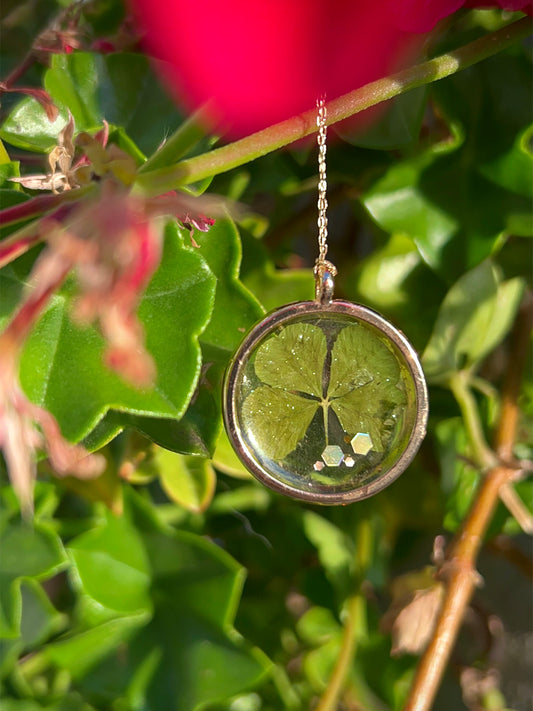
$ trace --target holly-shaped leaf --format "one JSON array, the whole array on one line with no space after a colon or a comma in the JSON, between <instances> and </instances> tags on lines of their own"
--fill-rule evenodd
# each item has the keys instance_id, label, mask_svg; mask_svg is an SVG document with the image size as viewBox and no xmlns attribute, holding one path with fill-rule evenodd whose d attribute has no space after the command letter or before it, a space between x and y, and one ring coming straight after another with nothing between
<instances>
[{"instance_id":1,"label":"holly-shaped leaf","mask_svg":"<svg viewBox=\"0 0 533 711\"><path fill-rule=\"evenodd\" d=\"M259 319L263 316L263 310L257 300L239 279L239 271L242 253L241 241L233 220L229 219L218 219L208 232L194 235L199 245L198 253L204 258L213 274L218 278L212 317L200 340L204 344L226 352L225 356L226 360L241 341L245 332Z\"/></svg>"},{"instance_id":2,"label":"holly-shaped leaf","mask_svg":"<svg viewBox=\"0 0 533 711\"><path fill-rule=\"evenodd\" d=\"M533 159L524 142L529 134L530 122L531 87L526 78L531 72L530 61L525 51L517 47L512 51L489 59L454 75L445 82L434 82L430 90L439 114L448 124L449 135L443 140L439 138L426 148L422 142L416 154L408 153L405 158L393 163L363 196L363 203L375 222L387 231L408 234L415 242L423 259L448 282L489 256L501 243L502 235L530 236L533 231L530 194L532 189Z\"/></svg>"},{"instance_id":3,"label":"holly-shaped leaf","mask_svg":"<svg viewBox=\"0 0 533 711\"><path fill-rule=\"evenodd\" d=\"M70 54L52 54L51 65L44 75L44 85L59 110L59 116L51 123L42 107L33 97L22 100L9 115L0 130L0 135L6 142L26 150L47 152L56 144L58 134L67 122L69 109L74 118L77 130L94 131L101 127L103 119L125 130L130 138L147 154L156 149L170 129L174 129L180 120L172 101L160 88L146 57L141 54L115 53L106 55L84 52L77 52Z\"/></svg>"},{"instance_id":4,"label":"holly-shaped leaf","mask_svg":"<svg viewBox=\"0 0 533 711\"><path fill-rule=\"evenodd\" d=\"M126 516L118 517L107 511L104 524L81 535L70 542L68 549L74 564L71 572L75 586L82 592L102 606L119 614L131 614L151 611L151 603L149 594L150 578L149 563L141 540L135 528Z\"/></svg>"},{"instance_id":5,"label":"holly-shaped leaf","mask_svg":"<svg viewBox=\"0 0 533 711\"><path fill-rule=\"evenodd\" d=\"M21 583L25 578L39 580L51 577L66 566L67 560L58 535L43 524L36 522L31 525L23 521L13 520L6 524L2 532L0 544L2 552L0 559L0 636L10 638L18 637L20 630L22 602L21 591Z\"/></svg>"},{"instance_id":6,"label":"holly-shaped leaf","mask_svg":"<svg viewBox=\"0 0 533 711\"><path fill-rule=\"evenodd\" d=\"M500 269L491 260L486 260L462 276L451 288L443 300L431 337L424 352L422 361L428 381L438 383L445 382L453 372L459 369L474 367L498 345L510 329L520 303L525 283L519 278L502 281Z\"/></svg>"},{"instance_id":7,"label":"holly-shaped leaf","mask_svg":"<svg viewBox=\"0 0 533 711\"><path fill-rule=\"evenodd\" d=\"M170 499L190 511L195 512L201 512L206 510L211 502L216 484L216 474L209 461L205 457L191 456L186 456L157 447L155 451L155 463L159 470L159 476L162 487Z\"/></svg>"},{"instance_id":8,"label":"holly-shaped leaf","mask_svg":"<svg viewBox=\"0 0 533 711\"><path fill-rule=\"evenodd\" d=\"M93 327L83 328L73 323L69 316L69 285L57 296L27 341L22 357L20 375L22 386L30 399L51 411L58 421L64 436L76 442L87 436L111 410L117 414L115 419L94 444L100 446L126 424L128 415L179 418L186 410L200 377L201 355L198 339L211 316L215 286L215 278L198 252L184 247L175 224L169 223L166 230L163 258L140 303L139 318L144 326L146 345L157 366L157 381L155 387L141 390L135 388L105 367L102 361L103 340ZM121 423L120 414L125 413L125 422Z\"/></svg>"},{"instance_id":9,"label":"holly-shaped leaf","mask_svg":"<svg viewBox=\"0 0 533 711\"><path fill-rule=\"evenodd\" d=\"M24 652L29 652L45 642L51 635L55 634L65 626L67 619L66 615L60 614L54 607L38 581L29 577L21 582L20 588L22 612L20 628L20 635L16 638L0 639L0 679L12 672L16 665L17 661Z\"/></svg>"},{"instance_id":10,"label":"holly-shaped leaf","mask_svg":"<svg viewBox=\"0 0 533 711\"><path fill-rule=\"evenodd\" d=\"M119 698L128 698L128 707L145 707L157 711L194 711L216 701L223 701L256 685L264 676L268 663L260 652L246 645L232 625L244 580L244 570L220 547L198 535L170 529L158 521L152 505L128 491L126 497L126 520L97 529L93 537L89 533L80 539L92 543L93 573L97 574L97 564L105 553L103 545L107 540L113 557L122 560L140 555L124 549L131 548L135 541L149 567L153 615L151 619L130 616L115 618L48 647L49 658L57 665L72 670L79 682L86 698L100 708ZM92 582L92 596L98 589L98 600L106 602L111 594L118 599L118 588L126 592L126 585L118 581L116 593L105 591L105 576L100 583ZM120 528L130 531L128 540L123 543L111 539L120 535ZM104 646L104 655L94 650L95 644ZM113 637L112 643L106 643L105 630ZM84 662L87 654L91 663Z\"/></svg>"},{"instance_id":11,"label":"holly-shaped leaf","mask_svg":"<svg viewBox=\"0 0 533 711\"><path fill-rule=\"evenodd\" d=\"M288 325L258 347L254 365L256 377L262 382L244 399L243 416L259 447L272 459L282 459L295 449L304 436L320 406L324 414L324 442L328 444L329 408L336 415L345 433L351 439L357 432L370 434L374 450L380 452L384 449L383 435L384 421L396 406L403 404L406 398L401 385L401 375L399 365L393 353L366 328L357 324L345 325L338 334L332 346L328 346L325 332L318 326L306 323Z\"/></svg>"},{"instance_id":12,"label":"holly-shaped leaf","mask_svg":"<svg viewBox=\"0 0 533 711\"><path fill-rule=\"evenodd\" d=\"M175 452L208 457L213 454L221 425L220 389L225 366L244 334L263 314L260 304L239 279L239 269L241 258L241 245L239 233L230 218L217 220L207 233L194 234L199 249L187 248L193 259L203 258L216 278L216 287L213 308L209 323L199 338L202 348L202 367L197 388L183 417L144 417L137 414L109 413L106 419L103 436L117 424L120 429L120 423L139 430L160 446ZM189 236L184 234L184 243L188 244ZM181 328L176 327L176 333L184 333Z\"/></svg>"}]
</instances>

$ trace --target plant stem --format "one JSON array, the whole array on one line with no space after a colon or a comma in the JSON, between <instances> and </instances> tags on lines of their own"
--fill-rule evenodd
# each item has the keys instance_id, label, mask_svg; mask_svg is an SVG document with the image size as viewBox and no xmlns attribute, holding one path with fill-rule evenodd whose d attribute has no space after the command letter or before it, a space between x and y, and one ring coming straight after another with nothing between
<instances>
[{"instance_id":1,"label":"plant stem","mask_svg":"<svg viewBox=\"0 0 533 711\"><path fill-rule=\"evenodd\" d=\"M365 600L360 593L349 598L346 605L346 613L341 648L334 669L324 693L314 711L337 711L339 698L344 688L346 677L354 655L357 638L356 632L359 626L359 621L364 613Z\"/></svg>"},{"instance_id":2,"label":"plant stem","mask_svg":"<svg viewBox=\"0 0 533 711\"><path fill-rule=\"evenodd\" d=\"M470 444L472 449L473 460L479 469L484 470L495 465L496 461L494 454L488 445L485 438L479 414L477 403L469 387L470 375L470 371L458 371L451 376L449 383L450 388L460 408Z\"/></svg>"},{"instance_id":3,"label":"plant stem","mask_svg":"<svg viewBox=\"0 0 533 711\"><path fill-rule=\"evenodd\" d=\"M26 201L4 209L0 211L0 226L4 226L32 218L47 212L65 203L70 203L78 200L82 197L95 190L95 183L90 184L73 190L69 190L59 194L45 195L38 196Z\"/></svg>"},{"instance_id":4,"label":"plant stem","mask_svg":"<svg viewBox=\"0 0 533 711\"><path fill-rule=\"evenodd\" d=\"M430 711L477 580L475 562L497 503L502 486L510 482L516 473L516 469L502 465L496 465L488 472L484 479L467 517L447 553L443 571L447 573L445 598L431 640L420 661L417 670L404 711ZM501 411L494 441L497 454L504 461L511 461L518 419L518 409L517 402L520 390L521 380L527 358L530 331L533 319L533 303L530 298L520 311L513 334L505 381L503 387Z\"/></svg>"},{"instance_id":5,"label":"plant stem","mask_svg":"<svg viewBox=\"0 0 533 711\"><path fill-rule=\"evenodd\" d=\"M533 535L533 517L514 488L512 482L508 482L500 488L499 496L502 502L521 527L522 531L530 536Z\"/></svg>"},{"instance_id":6,"label":"plant stem","mask_svg":"<svg viewBox=\"0 0 533 711\"><path fill-rule=\"evenodd\" d=\"M453 74L505 49L531 32L531 18L524 18L497 31L486 35L452 52L419 64L361 87L327 103L327 124L331 125L350 117L364 110L414 89ZM138 176L136 184L137 188L151 195L160 194L184 185L231 170L316 132L316 108L253 134L233 143L162 169L145 172Z\"/></svg>"},{"instance_id":7,"label":"plant stem","mask_svg":"<svg viewBox=\"0 0 533 711\"><path fill-rule=\"evenodd\" d=\"M340 651L326 689L314 711L337 711L339 699L346 686L346 680L355 652L357 641L367 634L366 611L366 599L360 590L371 562L374 537L374 530L371 520L364 516L359 523L355 534L356 552L354 564L354 570L358 592L350 596L347 600L345 610L344 627Z\"/></svg>"},{"instance_id":8,"label":"plant stem","mask_svg":"<svg viewBox=\"0 0 533 711\"><path fill-rule=\"evenodd\" d=\"M69 209L68 205L95 191L97 185L93 183L87 186L56 195L40 196L6 209L0 212L0 225L6 225L29 219L43 213L48 213L48 217L60 222L64 219ZM32 221L0 241L0 269L26 252L35 245L44 239L42 227L43 223Z\"/></svg>"},{"instance_id":9,"label":"plant stem","mask_svg":"<svg viewBox=\"0 0 533 711\"><path fill-rule=\"evenodd\" d=\"M323 420L325 435L325 446L327 447L329 444L329 430L328 426L329 416L329 401L323 399L322 403L323 415Z\"/></svg>"}]
</instances>

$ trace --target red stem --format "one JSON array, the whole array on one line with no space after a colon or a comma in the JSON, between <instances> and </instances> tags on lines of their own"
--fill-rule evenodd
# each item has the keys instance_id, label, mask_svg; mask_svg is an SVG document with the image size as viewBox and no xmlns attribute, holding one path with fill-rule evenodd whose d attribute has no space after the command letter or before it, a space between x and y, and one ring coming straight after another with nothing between
<instances>
[{"instance_id":1,"label":"red stem","mask_svg":"<svg viewBox=\"0 0 533 711\"><path fill-rule=\"evenodd\" d=\"M37 216L45 212L67 200L68 193L60 193L62 194L39 196L31 199L22 203L17 204L0 211L0 226L12 224Z\"/></svg>"},{"instance_id":2,"label":"red stem","mask_svg":"<svg viewBox=\"0 0 533 711\"><path fill-rule=\"evenodd\" d=\"M20 64L13 68L11 72L2 83L8 88L11 88L26 71L35 63L36 59L32 49L24 58Z\"/></svg>"}]
</instances>

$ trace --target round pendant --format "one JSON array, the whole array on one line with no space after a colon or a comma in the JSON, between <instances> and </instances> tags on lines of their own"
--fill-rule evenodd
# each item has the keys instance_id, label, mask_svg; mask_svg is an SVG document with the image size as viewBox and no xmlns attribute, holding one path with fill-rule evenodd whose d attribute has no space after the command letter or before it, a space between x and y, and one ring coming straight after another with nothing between
<instances>
[{"instance_id":1,"label":"round pendant","mask_svg":"<svg viewBox=\"0 0 533 711\"><path fill-rule=\"evenodd\" d=\"M248 333L229 365L224 386L224 412L226 429L233 446L247 469L264 484L278 492L295 498L323 504L345 504L371 496L393 482L411 462L425 434L428 411L427 391L424 376L415 351L401 332L372 310L349 302L335 300L324 303L314 301L291 304L271 313Z\"/></svg>"}]
</instances>

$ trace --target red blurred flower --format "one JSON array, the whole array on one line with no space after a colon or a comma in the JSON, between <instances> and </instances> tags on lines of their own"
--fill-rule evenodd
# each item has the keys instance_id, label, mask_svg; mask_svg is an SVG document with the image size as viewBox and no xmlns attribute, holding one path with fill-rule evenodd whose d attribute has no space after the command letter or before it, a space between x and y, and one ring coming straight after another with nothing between
<instances>
[{"instance_id":1,"label":"red blurred flower","mask_svg":"<svg viewBox=\"0 0 533 711\"><path fill-rule=\"evenodd\" d=\"M337 96L397 69L418 39L415 35L400 30L381 5L373 0L270 0L264 3L245 0L197 0L190 2L183 0L131 0L138 17L148 51L165 62L160 71L171 90L192 109L210 100L214 118L223 119L233 136L249 133L313 107L318 96L325 93L329 97Z\"/></svg>"},{"instance_id":2,"label":"red blurred flower","mask_svg":"<svg viewBox=\"0 0 533 711\"><path fill-rule=\"evenodd\" d=\"M214 119L221 119L231 135L243 135L312 108L319 94L333 98L399 69L425 39L419 34L431 30L438 21L460 8L466 0L282 0L254 1L250 0L129 0L137 16L147 50L163 62L160 72L172 92L192 110L210 100ZM531 5L531 0L499 0L503 7L522 9Z\"/></svg>"}]
</instances>

